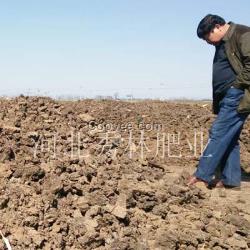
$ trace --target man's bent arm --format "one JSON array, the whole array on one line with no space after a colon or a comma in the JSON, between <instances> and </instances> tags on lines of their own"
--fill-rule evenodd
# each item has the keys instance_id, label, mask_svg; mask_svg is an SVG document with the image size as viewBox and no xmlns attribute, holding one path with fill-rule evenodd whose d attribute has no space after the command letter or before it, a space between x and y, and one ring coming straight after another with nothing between
<instances>
[{"instance_id":1,"label":"man's bent arm","mask_svg":"<svg viewBox=\"0 0 250 250\"><path fill-rule=\"evenodd\" d=\"M234 86L238 87L249 88L250 86L250 32L246 32L248 33L243 34L240 40L240 50L242 58L243 67L242 71L238 74L234 83Z\"/></svg>"}]
</instances>

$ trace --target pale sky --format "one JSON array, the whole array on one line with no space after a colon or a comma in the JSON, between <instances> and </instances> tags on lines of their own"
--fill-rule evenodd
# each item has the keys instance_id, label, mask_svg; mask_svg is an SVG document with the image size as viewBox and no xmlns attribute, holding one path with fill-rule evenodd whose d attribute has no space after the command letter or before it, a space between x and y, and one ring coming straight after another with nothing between
<instances>
[{"instance_id":1,"label":"pale sky","mask_svg":"<svg viewBox=\"0 0 250 250\"><path fill-rule=\"evenodd\" d=\"M199 22L207 13L222 15L227 21L232 21L250 26L249 10L250 4L248 0L216 0L205 1L191 0L187 1L149 0L35 0L15 0L5 1L1 0L0 5L0 28L1 32L0 47L1 56L0 67L0 95L37 94L54 96L59 95L78 95L88 97L93 97L97 95L114 95L117 91L121 97L131 94L135 97L142 98L211 98L211 73L214 48L197 38L196 29Z\"/></svg>"}]
</instances>

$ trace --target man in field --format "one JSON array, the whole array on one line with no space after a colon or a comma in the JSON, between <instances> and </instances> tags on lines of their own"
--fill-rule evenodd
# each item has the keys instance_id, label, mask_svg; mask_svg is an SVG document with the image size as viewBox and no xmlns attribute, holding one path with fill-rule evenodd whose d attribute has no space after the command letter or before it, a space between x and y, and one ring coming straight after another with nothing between
<instances>
[{"instance_id":1,"label":"man in field","mask_svg":"<svg viewBox=\"0 0 250 250\"><path fill-rule=\"evenodd\" d=\"M200 21L197 30L197 36L209 44L215 46L215 53L213 63L213 79L212 83L213 91L213 113L218 114L209 131L209 138L208 143L199 161L198 167L196 171L190 179L187 185L193 185L201 180L208 186L212 183L216 169L220 165L222 173L220 179L215 182L216 187L239 187L241 182L240 153L240 149L238 140L244 123L250 112L250 27L237 24L232 22L226 23L222 17L209 14Z\"/></svg>"}]
</instances>

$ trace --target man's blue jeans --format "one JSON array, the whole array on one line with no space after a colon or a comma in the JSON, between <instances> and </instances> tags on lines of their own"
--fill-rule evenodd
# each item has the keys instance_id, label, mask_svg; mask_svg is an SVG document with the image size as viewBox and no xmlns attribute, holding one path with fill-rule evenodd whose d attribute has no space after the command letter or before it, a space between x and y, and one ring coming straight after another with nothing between
<instances>
[{"instance_id":1,"label":"man's blue jeans","mask_svg":"<svg viewBox=\"0 0 250 250\"><path fill-rule=\"evenodd\" d=\"M210 183L214 176L216 170L218 166L222 167L222 174L221 178L222 182L226 185L235 186L240 186L241 179L240 156L240 147L238 141L243 125L248 115L249 114L241 114L237 112L237 107L242 96L243 96L244 92L243 90L235 88L229 88L226 93L226 94L219 104L219 112L217 117L213 123L209 131L209 137L207 145L200 159L198 167L194 175L198 178Z\"/></svg>"}]
</instances>

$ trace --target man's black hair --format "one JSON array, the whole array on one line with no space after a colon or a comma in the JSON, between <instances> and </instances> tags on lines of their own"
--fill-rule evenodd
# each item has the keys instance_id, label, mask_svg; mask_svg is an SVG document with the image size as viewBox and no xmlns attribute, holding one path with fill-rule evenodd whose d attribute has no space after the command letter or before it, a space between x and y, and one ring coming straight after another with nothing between
<instances>
[{"instance_id":1,"label":"man's black hair","mask_svg":"<svg viewBox=\"0 0 250 250\"><path fill-rule=\"evenodd\" d=\"M200 22L197 29L197 36L200 38L204 39L204 37L208 34L214 29L217 24L222 25L226 24L226 21L221 17L217 15L215 15L209 14L205 16Z\"/></svg>"}]
</instances>

